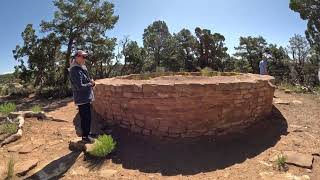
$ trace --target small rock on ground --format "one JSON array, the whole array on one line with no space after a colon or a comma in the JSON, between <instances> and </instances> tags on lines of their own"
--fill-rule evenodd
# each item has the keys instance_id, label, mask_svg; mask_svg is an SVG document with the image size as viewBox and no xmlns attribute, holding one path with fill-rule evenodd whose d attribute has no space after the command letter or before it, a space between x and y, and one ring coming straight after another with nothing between
<instances>
[{"instance_id":1,"label":"small rock on ground","mask_svg":"<svg viewBox=\"0 0 320 180\"><path fill-rule=\"evenodd\" d=\"M283 100L279 99L274 99L273 101L275 104L288 105L291 103L288 101Z\"/></svg>"},{"instance_id":2,"label":"small rock on ground","mask_svg":"<svg viewBox=\"0 0 320 180\"><path fill-rule=\"evenodd\" d=\"M37 166L37 165L39 161L38 159L30 159L30 160L19 163L16 168L17 175L22 176L26 175L30 170Z\"/></svg>"},{"instance_id":3,"label":"small rock on ground","mask_svg":"<svg viewBox=\"0 0 320 180\"><path fill-rule=\"evenodd\" d=\"M291 94L293 92L291 90L287 89L285 89L284 92L288 94Z\"/></svg>"},{"instance_id":4,"label":"small rock on ground","mask_svg":"<svg viewBox=\"0 0 320 180\"><path fill-rule=\"evenodd\" d=\"M296 105L300 105L303 104L302 101L297 100L293 100L292 103Z\"/></svg>"},{"instance_id":5,"label":"small rock on ground","mask_svg":"<svg viewBox=\"0 0 320 180\"><path fill-rule=\"evenodd\" d=\"M28 143L24 145L23 146L19 151L20 154L26 154L32 152L32 151L40 146L39 144Z\"/></svg>"},{"instance_id":6,"label":"small rock on ground","mask_svg":"<svg viewBox=\"0 0 320 180\"><path fill-rule=\"evenodd\" d=\"M8 152L17 152L21 149L23 145L22 144L19 144L12 146L8 148Z\"/></svg>"},{"instance_id":7,"label":"small rock on ground","mask_svg":"<svg viewBox=\"0 0 320 180\"><path fill-rule=\"evenodd\" d=\"M313 157L312 155L304 154L292 151L286 151L283 153L286 158L286 162L287 164L291 164L296 165L302 167L311 168L313 163Z\"/></svg>"}]
</instances>

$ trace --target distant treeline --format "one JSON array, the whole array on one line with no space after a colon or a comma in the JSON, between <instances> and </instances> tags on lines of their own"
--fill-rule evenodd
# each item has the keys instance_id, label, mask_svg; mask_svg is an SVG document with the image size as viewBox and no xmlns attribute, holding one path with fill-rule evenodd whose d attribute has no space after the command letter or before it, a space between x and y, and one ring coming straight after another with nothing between
<instances>
[{"instance_id":1,"label":"distant treeline","mask_svg":"<svg viewBox=\"0 0 320 180\"><path fill-rule=\"evenodd\" d=\"M0 75L0 85L2 85L12 83L18 81L15 77L13 73L7 73L9 74L4 74Z\"/></svg>"},{"instance_id":2,"label":"distant treeline","mask_svg":"<svg viewBox=\"0 0 320 180\"><path fill-rule=\"evenodd\" d=\"M89 1L83 0L55 0L54 5L58 8L52 21L42 21L40 25L42 34L38 35L31 24L28 24L22 34L23 44L17 45L13 53L16 60L21 64L15 67L15 76L19 78L21 82L34 85L35 87L57 89L57 90L68 89L68 68L72 53L77 49L82 49L90 53L88 64L90 71L95 79L103 78L134 73L142 73L160 71L198 71L204 68L210 68L216 71L230 71L259 73L259 63L265 51L269 51L273 55L268 67L271 75L275 76L279 82L284 82L312 87L319 85L318 73L320 60L320 44L319 21L315 21L320 15L312 12L320 12L320 6L317 0L290 0L290 9L299 12L302 18L308 21L306 36L294 35L289 41L289 47L283 47L268 43L263 37L240 37L240 43L235 49L235 54L228 54L224 35L208 29L198 27L193 30L185 29L175 33L170 32L167 24L163 21L155 21L143 30L143 47L139 46L137 42L125 37L120 40L106 36L106 32L114 27L120 17L114 14L114 5L108 1L96 0Z\"/></svg>"}]
</instances>

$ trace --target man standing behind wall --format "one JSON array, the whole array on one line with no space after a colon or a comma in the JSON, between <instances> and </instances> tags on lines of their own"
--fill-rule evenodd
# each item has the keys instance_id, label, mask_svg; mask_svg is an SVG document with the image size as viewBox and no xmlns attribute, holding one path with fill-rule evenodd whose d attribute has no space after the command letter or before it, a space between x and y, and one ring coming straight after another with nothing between
<instances>
[{"instance_id":1,"label":"man standing behind wall","mask_svg":"<svg viewBox=\"0 0 320 180\"><path fill-rule=\"evenodd\" d=\"M267 60L271 58L271 56L267 50L263 55L263 59L260 61L259 66L260 71L260 75L268 75L267 64Z\"/></svg>"}]
</instances>

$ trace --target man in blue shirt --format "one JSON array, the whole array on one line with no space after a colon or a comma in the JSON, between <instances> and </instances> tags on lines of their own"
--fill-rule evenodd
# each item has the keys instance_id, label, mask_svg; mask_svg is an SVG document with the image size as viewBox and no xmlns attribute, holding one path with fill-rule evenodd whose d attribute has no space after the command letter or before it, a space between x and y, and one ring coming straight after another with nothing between
<instances>
[{"instance_id":1,"label":"man in blue shirt","mask_svg":"<svg viewBox=\"0 0 320 180\"><path fill-rule=\"evenodd\" d=\"M267 64L267 59L270 59L271 57L271 55L267 53L264 53L263 58L264 59L260 61L259 66L260 71L260 75L268 75Z\"/></svg>"}]
</instances>

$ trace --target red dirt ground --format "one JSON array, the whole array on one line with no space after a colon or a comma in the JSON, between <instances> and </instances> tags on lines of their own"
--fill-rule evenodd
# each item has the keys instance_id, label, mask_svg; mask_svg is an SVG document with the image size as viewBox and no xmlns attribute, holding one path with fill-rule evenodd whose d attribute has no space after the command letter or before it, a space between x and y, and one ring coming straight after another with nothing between
<instances>
[{"instance_id":1,"label":"red dirt ground","mask_svg":"<svg viewBox=\"0 0 320 180\"><path fill-rule=\"evenodd\" d=\"M310 170L290 165L288 172L279 172L272 167L274 163L268 160L284 151L289 150L309 154L320 154L320 97L315 95L295 94L286 94L281 91L276 91L275 96L279 99L292 102L288 105L276 104L271 115L262 122L249 129L246 133L233 135L216 139L210 138L204 138L193 140L172 140L168 141L137 136L123 129L115 128L112 133L117 142L117 150L110 157L99 160L87 159L82 153L74 155L68 148L68 141L76 136L73 123L77 110L71 99L53 100L40 100L28 99L16 100L20 109L27 109L33 104L41 104L47 112L57 118L66 122L46 121L41 121L34 119L26 119L23 138L0 149L0 174L5 171L7 161L12 153L8 152L8 148L19 144L25 145L31 142L40 146L27 154L13 153L15 160L17 164L31 159L39 159L39 164L24 177L27 177L54 164L59 161L63 161L67 158L71 159L71 164L66 173L60 178L65 179L193 179L221 179L236 180L259 179L292 179L306 175L312 179L320 180L320 157L314 156L313 168ZM292 100L299 100L303 104L293 104Z\"/></svg>"}]
</instances>

